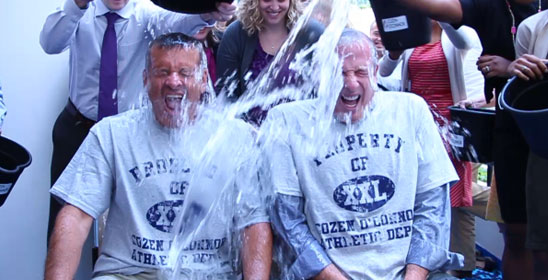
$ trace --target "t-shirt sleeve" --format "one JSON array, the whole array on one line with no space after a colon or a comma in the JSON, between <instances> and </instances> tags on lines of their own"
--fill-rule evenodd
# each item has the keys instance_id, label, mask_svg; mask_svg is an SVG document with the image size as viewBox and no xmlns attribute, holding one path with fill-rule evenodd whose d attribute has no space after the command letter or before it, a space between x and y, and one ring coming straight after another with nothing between
<instances>
[{"instance_id":1,"label":"t-shirt sleeve","mask_svg":"<svg viewBox=\"0 0 548 280\"><path fill-rule=\"evenodd\" d=\"M259 178L257 159L256 157L252 156L244 163L238 171L236 177L236 186L239 191L236 201L237 213L237 226L239 230L257 223L269 222L270 220L268 216L266 207L267 203L267 197Z\"/></svg>"},{"instance_id":2,"label":"t-shirt sleeve","mask_svg":"<svg viewBox=\"0 0 548 280\"><path fill-rule=\"evenodd\" d=\"M438 128L426 103L422 98L417 98L416 115L417 128L416 132L417 154L418 160L417 193L421 193L454 181L460 179L457 175L440 136Z\"/></svg>"},{"instance_id":3,"label":"t-shirt sleeve","mask_svg":"<svg viewBox=\"0 0 548 280\"><path fill-rule=\"evenodd\" d=\"M60 198L66 202L80 209L94 218L100 216L109 206L113 186L114 178L108 158L107 152L98 137L95 130L92 129L68 165L50 191L54 195Z\"/></svg>"},{"instance_id":4,"label":"t-shirt sleeve","mask_svg":"<svg viewBox=\"0 0 548 280\"><path fill-rule=\"evenodd\" d=\"M256 143L256 131L249 125L242 121L234 122L235 126L230 128L232 134L230 147L226 147L235 158L237 167L234 171L234 182L237 193L235 201L236 219L236 225L239 230L257 223L269 222L269 218L266 212L266 206L264 192L259 180L258 174L260 157ZM225 161L230 161L230 159L225 159Z\"/></svg>"},{"instance_id":5,"label":"t-shirt sleeve","mask_svg":"<svg viewBox=\"0 0 548 280\"><path fill-rule=\"evenodd\" d=\"M272 192L288 195L302 197L303 195L300 188L296 165L293 155L292 148L290 144L289 136L291 133L287 124L287 121L283 113L279 110L275 108L269 111L267 118L261 129L261 143L265 161L262 173L265 178L269 178L267 183Z\"/></svg>"},{"instance_id":6,"label":"t-shirt sleeve","mask_svg":"<svg viewBox=\"0 0 548 280\"><path fill-rule=\"evenodd\" d=\"M529 53L529 48L532 35L532 31L528 21L527 20L521 23L517 30L515 45L515 48L516 58L518 58L525 54Z\"/></svg>"}]
</instances>

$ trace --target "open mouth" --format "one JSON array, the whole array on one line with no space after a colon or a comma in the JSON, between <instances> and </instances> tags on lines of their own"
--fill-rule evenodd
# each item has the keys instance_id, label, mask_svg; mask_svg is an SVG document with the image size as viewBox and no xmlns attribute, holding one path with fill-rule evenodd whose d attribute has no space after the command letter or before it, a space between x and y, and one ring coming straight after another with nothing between
<instances>
[{"instance_id":1,"label":"open mouth","mask_svg":"<svg viewBox=\"0 0 548 280\"><path fill-rule=\"evenodd\" d=\"M165 102L168 109L172 111L179 110L181 107L182 102L183 98L183 95L167 95L165 98Z\"/></svg>"},{"instance_id":2,"label":"open mouth","mask_svg":"<svg viewBox=\"0 0 548 280\"><path fill-rule=\"evenodd\" d=\"M341 100L343 104L344 104L348 107L352 108L356 107L358 103L361 98L361 95L357 95L347 96L341 94L340 97Z\"/></svg>"}]
</instances>

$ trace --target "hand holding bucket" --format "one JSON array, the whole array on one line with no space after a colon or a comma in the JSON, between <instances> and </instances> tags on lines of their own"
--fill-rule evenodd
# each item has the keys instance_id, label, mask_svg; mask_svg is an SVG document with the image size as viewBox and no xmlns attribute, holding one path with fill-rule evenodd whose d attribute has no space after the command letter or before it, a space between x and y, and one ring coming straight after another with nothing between
<instances>
[{"instance_id":1,"label":"hand holding bucket","mask_svg":"<svg viewBox=\"0 0 548 280\"><path fill-rule=\"evenodd\" d=\"M507 83L499 97L498 102L502 109L510 111L520 129L532 152L548 160L548 74L545 73L542 80L532 80L526 81L516 77L513 78Z\"/></svg>"}]
</instances>

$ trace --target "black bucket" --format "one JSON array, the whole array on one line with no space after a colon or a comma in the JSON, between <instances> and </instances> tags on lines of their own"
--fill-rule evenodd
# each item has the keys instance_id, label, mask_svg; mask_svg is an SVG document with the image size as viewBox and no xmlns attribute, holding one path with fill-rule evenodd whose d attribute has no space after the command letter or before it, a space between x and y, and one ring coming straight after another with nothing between
<instances>
[{"instance_id":1,"label":"black bucket","mask_svg":"<svg viewBox=\"0 0 548 280\"><path fill-rule=\"evenodd\" d=\"M176 12L192 14L198 14L212 12L216 10L216 4L219 2L233 3L233 0L152 0L153 3L165 9Z\"/></svg>"},{"instance_id":2,"label":"black bucket","mask_svg":"<svg viewBox=\"0 0 548 280\"><path fill-rule=\"evenodd\" d=\"M426 16L414 10L411 10L399 3L399 0L370 0L376 19L377 25L384 45L387 50L402 50L415 47L429 43L431 39L431 20Z\"/></svg>"},{"instance_id":3,"label":"black bucket","mask_svg":"<svg viewBox=\"0 0 548 280\"><path fill-rule=\"evenodd\" d=\"M2 206L7 198L17 180L24 169L29 166L32 160L30 153L26 149L15 142L4 137L0 136L0 206Z\"/></svg>"},{"instance_id":4,"label":"black bucket","mask_svg":"<svg viewBox=\"0 0 548 280\"><path fill-rule=\"evenodd\" d=\"M449 106L452 121L451 126L451 137L450 141L454 157L460 160L481 163L489 163L494 161L492 147L495 122L495 111L487 109L478 109L468 108L464 109L457 106Z\"/></svg>"},{"instance_id":5,"label":"black bucket","mask_svg":"<svg viewBox=\"0 0 548 280\"><path fill-rule=\"evenodd\" d=\"M528 144L531 151L544 158L548 159L548 74L544 74L544 80L536 81L527 81L514 77L507 83L498 100L503 109L510 111Z\"/></svg>"}]
</instances>

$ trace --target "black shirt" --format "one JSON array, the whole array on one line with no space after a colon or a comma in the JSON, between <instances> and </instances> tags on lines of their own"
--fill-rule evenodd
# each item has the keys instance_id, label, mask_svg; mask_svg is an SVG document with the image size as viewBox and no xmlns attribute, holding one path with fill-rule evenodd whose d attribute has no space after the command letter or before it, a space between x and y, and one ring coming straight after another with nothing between
<instances>
[{"instance_id":1,"label":"black shirt","mask_svg":"<svg viewBox=\"0 0 548 280\"><path fill-rule=\"evenodd\" d=\"M497 55L512 61L515 59L515 53L513 37L511 32L512 28L512 16L505 0L460 0L463 12L462 22L458 25L466 25L471 27L476 30L480 39L483 49L483 54L490 55ZM526 18L535 13L538 9L538 3L526 4L528 5L517 4L510 0L511 9L515 19L515 23L516 31L518 25ZM488 102L493 96L493 88L497 94L502 90L507 80L506 78L494 77L485 80L485 96Z\"/></svg>"}]
</instances>

